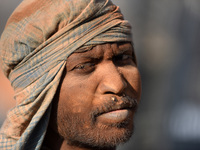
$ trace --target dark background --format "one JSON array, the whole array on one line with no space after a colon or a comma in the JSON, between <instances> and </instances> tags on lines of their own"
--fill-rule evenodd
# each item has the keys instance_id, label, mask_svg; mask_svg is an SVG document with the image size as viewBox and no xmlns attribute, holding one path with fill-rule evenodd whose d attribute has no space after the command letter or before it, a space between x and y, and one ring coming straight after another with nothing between
<instances>
[{"instance_id":1,"label":"dark background","mask_svg":"<svg viewBox=\"0 0 200 150\"><path fill-rule=\"evenodd\" d=\"M125 0L113 0L113 3L119 5L126 19L130 21L133 27L132 32L133 32L134 44L142 79L142 97L139 110L135 119L135 131L134 135L130 141L117 149L120 150L200 150L200 54L199 50L200 44L200 0ZM7 79L0 73L0 124L2 124L8 109L14 105L13 92ZM6 22L11 13L21 0L0 0L0 33L2 32Z\"/></svg>"}]
</instances>

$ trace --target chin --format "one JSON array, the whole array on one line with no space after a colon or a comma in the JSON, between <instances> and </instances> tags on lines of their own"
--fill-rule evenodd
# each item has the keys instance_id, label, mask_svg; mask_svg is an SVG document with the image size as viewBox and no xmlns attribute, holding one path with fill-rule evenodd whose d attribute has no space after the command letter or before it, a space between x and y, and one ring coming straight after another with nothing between
<instances>
[{"instance_id":1,"label":"chin","mask_svg":"<svg viewBox=\"0 0 200 150\"><path fill-rule=\"evenodd\" d=\"M131 137L133 133L133 124L131 123L123 122L121 123L113 124L109 126L104 125L100 125L96 128L93 128L85 130L77 130L76 129L77 133L72 135L77 135L70 138L70 134L66 139L70 145L87 148L100 149L110 149L115 148L115 147L128 141Z\"/></svg>"},{"instance_id":2,"label":"chin","mask_svg":"<svg viewBox=\"0 0 200 150\"><path fill-rule=\"evenodd\" d=\"M59 135L70 145L76 147L80 147L94 149L115 149L115 147L128 141L131 137L134 129L133 122L133 116L132 112L131 115L124 120L119 121L115 121L104 119L95 118L94 115L79 115L71 113L72 114L66 113L68 115L63 115L62 118L59 118L58 131ZM88 114L90 113L85 113Z\"/></svg>"}]
</instances>

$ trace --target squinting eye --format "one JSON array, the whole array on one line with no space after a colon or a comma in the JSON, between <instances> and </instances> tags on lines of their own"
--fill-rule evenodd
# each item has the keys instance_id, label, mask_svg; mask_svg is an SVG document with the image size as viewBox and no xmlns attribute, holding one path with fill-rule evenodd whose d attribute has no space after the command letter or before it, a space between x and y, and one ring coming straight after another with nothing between
<instances>
[{"instance_id":1,"label":"squinting eye","mask_svg":"<svg viewBox=\"0 0 200 150\"><path fill-rule=\"evenodd\" d=\"M86 67L82 64L78 65L73 69L84 69Z\"/></svg>"},{"instance_id":2,"label":"squinting eye","mask_svg":"<svg viewBox=\"0 0 200 150\"><path fill-rule=\"evenodd\" d=\"M95 67L95 63L82 63L84 64L79 64L75 66L72 70L74 70L81 73L83 72L84 73L88 73L93 71Z\"/></svg>"},{"instance_id":3,"label":"squinting eye","mask_svg":"<svg viewBox=\"0 0 200 150\"><path fill-rule=\"evenodd\" d=\"M131 55L125 54L121 54L123 55L119 55L115 56L113 61L118 65L128 65L133 63L133 60Z\"/></svg>"},{"instance_id":4,"label":"squinting eye","mask_svg":"<svg viewBox=\"0 0 200 150\"><path fill-rule=\"evenodd\" d=\"M114 58L115 61L121 61L125 60L132 59L132 56L131 55L121 54L123 55L119 55Z\"/></svg>"},{"instance_id":5,"label":"squinting eye","mask_svg":"<svg viewBox=\"0 0 200 150\"><path fill-rule=\"evenodd\" d=\"M129 55L122 55L121 58L121 60L125 60L131 58Z\"/></svg>"}]
</instances>

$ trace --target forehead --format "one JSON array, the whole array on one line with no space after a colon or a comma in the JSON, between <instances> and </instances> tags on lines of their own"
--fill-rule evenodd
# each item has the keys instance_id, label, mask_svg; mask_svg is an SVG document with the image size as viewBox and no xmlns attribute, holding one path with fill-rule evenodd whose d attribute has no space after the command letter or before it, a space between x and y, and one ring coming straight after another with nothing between
<instances>
[{"instance_id":1,"label":"forehead","mask_svg":"<svg viewBox=\"0 0 200 150\"><path fill-rule=\"evenodd\" d=\"M79 50L74 52L70 57L69 55L68 61L77 57L90 57L99 58L105 56L112 57L114 55L118 55L126 52L127 53L132 54L133 52L133 47L131 43L127 42L128 43L109 43L97 45L92 48L88 49L90 50L79 51Z\"/></svg>"}]
</instances>

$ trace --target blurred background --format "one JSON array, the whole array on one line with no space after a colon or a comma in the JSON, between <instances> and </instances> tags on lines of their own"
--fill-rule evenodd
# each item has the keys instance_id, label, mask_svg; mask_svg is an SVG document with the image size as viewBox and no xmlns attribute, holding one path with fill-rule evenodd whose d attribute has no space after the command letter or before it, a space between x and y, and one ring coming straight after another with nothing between
<instances>
[{"instance_id":1,"label":"blurred background","mask_svg":"<svg viewBox=\"0 0 200 150\"><path fill-rule=\"evenodd\" d=\"M128 143L119 147L118 150L200 150L200 51L200 0L147 0L113 0L113 3L119 5L124 16L132 25L132 29L134 41L134 45L142 78L142 97L139 110L135 119L135 131L134 135ZM13 99L13 91L8 80L4 76L2 72L0 74L0 124L1 126L9 108L13 107L15 103ZM3 31L6 21L14 9L22 0L0 0L0 34Z\"/></svg>"}]
</instances>

